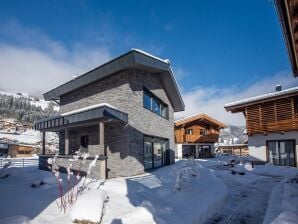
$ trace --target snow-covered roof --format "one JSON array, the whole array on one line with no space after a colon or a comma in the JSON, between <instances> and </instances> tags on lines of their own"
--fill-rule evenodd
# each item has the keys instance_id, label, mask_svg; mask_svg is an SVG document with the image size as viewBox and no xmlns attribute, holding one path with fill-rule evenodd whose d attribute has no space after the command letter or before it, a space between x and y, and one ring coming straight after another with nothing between
<instances>
[{"instance_id":1,"label":"snow-covered roof","mask_svg":"<svg viewBox=\"0 0 298 224\"><path fill-rule=\"evenodd\" d=\"M109 107L113 109L117 109L115 107L107 103L102 103L98 104L85 107L71 111L61 114L61 116L65 116L77 113L86 111L97 108L105 106Z\"/></svg>"},{"instance_id":2,"label":"snow-covered roof","mask_svg":"<svg viewBox=\"0 0 298 224\"><path fill-rule=\"evenodd\" d=\"M243 106L243 105L255 103L259 101L272 99L273 98L281 97L285 95L291 94L298 93L298 86L295 87L291 88L280 91L278 91L253 97L241 100L236 101L231 103L225 104L224 108L225 107L227 111L231 110L232 106L233 107Z\"/></svg>"},{"instance_id":3,"label":"snow-covered roof","mask_svg":"<svg viewBox=\"0 0 298 224\"><path fill-rule=\"evenodd\" d=\"M170 60L168 59L162 59L147 52L136 48L131 48L132 51L135 51L141 53L150 57L158 60L165 63L170 64Z\"/></svg>"}]
</instances>

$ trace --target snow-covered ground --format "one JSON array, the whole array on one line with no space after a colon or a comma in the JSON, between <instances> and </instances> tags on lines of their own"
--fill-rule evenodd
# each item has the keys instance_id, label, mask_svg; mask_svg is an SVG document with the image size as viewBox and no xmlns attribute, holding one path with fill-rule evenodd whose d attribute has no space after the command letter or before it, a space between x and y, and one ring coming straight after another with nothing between
<instances>
[{"instance_id":1,"label":"snow-covered ground","mask_svg":"<svg viewBox=\"0 0 298 224\"><path fill-rule=\"evenodd\" d=\"M56 202L58 192L55 178L52 173L35 169L9 168L6 172L0 171L0 223L45 223L70 224L74 219L95 221L100 219L102 223L127 223L131 224L156 223L262 223L264 219L264 224L271 223L274 219L275 223L293 223L297 220L298 190L298 183L290 183L298 169L278 167L270 165L252 167L248 164L234 166L235 171L245 172L245 175L232 175L230 169L226 164L228 160L213 159L197 160L198 175L182 178L181 191L175 188L178 171L191 167L188 160L177 160L175 165L167 166L146 174L127 178L116 178L103 181L99 180L92 182L86 190L78 197L77 202L64 213L59 211ZM31 184L41 180L47 184L31 189ZM63 183L66 183L66 176L62 175ZM6 178L1 178L7 173L11 175Z\"/></svg>"},{"instance_id":2,"label":"snow-covered ground","mask_svg":"<svg viewBox=\"0 0 298 224\"><path fill-rule=\"evenodd\" d=\"M212 168L218 177L224 181L229 190L226 202L223 209L217 213L218 214L206 223L261 223L265 224L274 223L297 223L298 213L298 168L275 166L271 164L253 166L249 163L235 165L232 169L238 172L244 172L245 175L231 175L231 168L227 164L230 159L235 159L235 157L227 157L224 159L217 158L205 160L201 160L200 163L207 167ZM292 178L296 176L297 182ZM243 160L243 158L238 158L238 160Z\"/></svg>"},{"instance_id":3,"label":"snow-covered ground","mask_svg":"<svg viewBox=\"0 0 298 224\"><path fill-rule=\"evenodd\" d=\"M103 185L101 181L95 182L89 186L89 190L84 191L81 197L79 196L77 203L64 214L58 210L56 203L57 193L58 195L55 179L52 173L35 169L10 168L6 171L1 173L1 178L7 173L11 175L6 178L0 179L0 196L2 203L0 203L0 223L15 223L19 221L26 223L61 223L65 224L70 223L75 219L85 219L90 216L90 220L101 217L103 223L202 223L212 216L215 212L221 208L225 200L227 190L223 182L212 173L209 169L202 166L198 168L199 176L191 176L182 181L181 190L175 190L177 172L187 166L188 161L179 161L174 165L164 167L150 173L129 178L118 178L107 180ZM31 184L41 180L47 184L35 188L30 188ZM63 176L63 181L65 184L65 176ZM104 201L108 198L107 202Z\"/></svg>"}]
</instances>

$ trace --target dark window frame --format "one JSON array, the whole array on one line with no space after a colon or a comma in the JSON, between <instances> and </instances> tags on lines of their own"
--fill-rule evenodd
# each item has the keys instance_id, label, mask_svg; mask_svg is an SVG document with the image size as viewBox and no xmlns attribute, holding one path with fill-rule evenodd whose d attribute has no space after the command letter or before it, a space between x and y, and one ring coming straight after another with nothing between
<instances>
[{"instance_id":1,"label":"dark window frame","mask_svg":"<svg viewBox=\"0 0 298 224\"><path fill-rule=\"evenodd\" d=\"M294 166L292 167L297 167L296 158L297 154L296 156L296 140L294 139L281 139L277 140L267 140L266 143L266 160L268 164L269 162L269 142L276 142L278 143L279 159L279 160L281 159L280 156L280 142L290 141L294 143L293 144L294 150L293 149L294 155ZM280 166L279 164L278 166Z\"/></svg>"},{"instance_id":2,"label":"dark window frame","mask_svg":"<svg viewBox=\"0 0 298 224\"><path fill-rule=\"evenodd\" d=\"M189 128L185 129L185 134L189 135L193 135L193 128Z\"/></svg>"},{"instance_id":3,"label":"dark window frame","mask_svg":"<svg viewBox=\"0 0 298 224\"><path fill-rule=\"evenodd\" d=\"M160 139L158 140L164 141L164 142L169 144L169 139L156 136L150 135L145 135L144 133L143 138L143 162L144 170L148 171L152 170L157 169L166 165L164 161L165 155L164 155L167 149L168 148L165 148L163 153L162 154L162 165L159 167L155 167L154 164L154 153L153 146L154 148L153 144L154 144L153 140L154 138L156 139ZM145 137L150 138L151 138L152 156L152 168L146 169L145 168L145 161L144 163L145 159Z\"/></svg>"},{"instance_id":4,"label":"dark window frame","mask_svg":"<svg viewBox=\"0 0 298 224\"><path fill-rule=\"evenodd\" d=\"M200 129L200 134L201 136L205 136L208 135L208 130L203 128Z\"/></svg>"},{"instance_id":5,"label":"dark window frame","mask_svg":"<svg viewBox=\"0 0 298 224\"><path fill-rule=\"evenodd\" d=\"M159 115L159 116L168 120L169 118L169 108L168 104L167 104L158 97L147 88L145 87L143 87L143 107L148 110L154 113L155 114ZM145 95L150 97L150 110L145 104ZM159 110L158 114L154 109L153 106L154 102L158 103L159 105ZM165 109L165 116L163 116L163 112Z\"/></svg>"}]
</instances>

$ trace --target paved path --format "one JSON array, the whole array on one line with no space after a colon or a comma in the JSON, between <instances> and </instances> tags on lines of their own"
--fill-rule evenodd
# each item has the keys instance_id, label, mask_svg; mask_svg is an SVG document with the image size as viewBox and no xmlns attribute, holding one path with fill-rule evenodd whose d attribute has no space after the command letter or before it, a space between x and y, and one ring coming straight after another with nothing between
<instances>
[{"instance_id":1,"label":"paved path","mask_svg":"<svg viewBox=\"0 0 298 224\"><path fill-rule=\"evenodd\" d=\"M211 219L206 222L206 224L261 224L263 221L265 215L269 200L272 189L282 178L276 177L265 177L247 185L241 184L235 181L227 176L231 174L226 173L225 175L218 175L226 184L229 191L227 197L224 207ZM221 172L228 172L226 171L218 171Z\"/></svg>"}]
</instances>

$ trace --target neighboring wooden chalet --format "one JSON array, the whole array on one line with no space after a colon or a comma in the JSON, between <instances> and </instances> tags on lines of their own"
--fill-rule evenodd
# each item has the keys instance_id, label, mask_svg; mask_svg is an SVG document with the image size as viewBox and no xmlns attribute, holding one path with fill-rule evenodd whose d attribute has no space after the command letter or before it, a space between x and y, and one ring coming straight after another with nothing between
<instances>
[{"instance_id":1,"label":"neighboring wooden chalet","mask_svg":"<svg viewBox=\"0 0 298 224\"><path fill-rule=\"evenodd\" d=\"M298 77L298 59L297 55L298 49L298 22L297 24L298 18L298 0L275 0L275 3L278 15L282 29L288 53L292 67L292 69L294 76Z\"/></svg>"},{"instance_id":2,"label":"neighboring wooden chalet","mask_svg":"<svg viewBox=\"0 0 298 224\"><path fill-rule=\"evenodd\" d=\"M44 94L45 100L52 100L60 103L60 115L36 122L35 128L43 133L42 154L45 154L45 132L59 132L59 155L58 160L59 166L64 167L68 165L68 159L72 157L76 151L88 152L92 160L96 155L100 156L93 173L94 177L106 178L121 176L129 176L142 173L147 170L174 163L174 112L184 111L184 104L168 60L163 60L140 50L134 49ZM41 163L47 161L47 155L40 156Z\"/></svg>"},{"instance_id":3,"label":"neighboring wooden chalet","mask_svg":"<svg viewBox=\"0 0 298 224\"><path fill-rule=\"evenodd\" d=\"M252 160L256 161L269 162L278 165L293 166L297 166L298 134L298 87L288 89L279 91L239 101L231 103L225 105L225 109L233 113L237 113L239 112L243 113L246 119L246 124L248 137L249 153Z\"/></svg>"},{"instance_id":4,"label":"neighboring wooden chalet","mask_svg":"<svg viewBox=\"0 0 298 224\"><path fill-rule=\"evenodd\" d=\"M31 145L17 144L9 144L8 153L9 156L13 158L15 157L19 158L24 157L31 157L33 152L33 148L35 148Z\"/></svg>"},{"instance_id":5,"label":"neighboring wooden chalet","mask_svg":"<svg viewBox=\"0 0 298 224\"><path fill-rule=\"evenodd\" d=\"M218 152L223 153L235 155L240 156L244 156L249 155L248 144L220 144L219 146L218 144L217 150Z\"/></svg>"},{"instance_id":6,"label":"neighboring wooden chalet","mask_svg":"<svg viewBox=\"0 0 298 224\"><path fill-rule=\"evenodd\" d=\"M218 142L220 128L221 129L226 127L226 125L219 121L205 114L201 113L196 115L175 121L175 131L176 153L176 157L181 158L195 157L196 158L203 158L212 157L214 153L214 143Z\"/></svg>"},{"instance_id":7,"label":"neighboring wooden chalet","mask_svg":"<svg viewBox=\"0 0 298 224\"><path fill-rule=\"evenodd\" d=\"M21 144L13 143L9 143L0 141L0 157L7 157L16 158L27 157L31 157L34 149L34 146L30 145Z\"/></svg>"}]
</instances>

